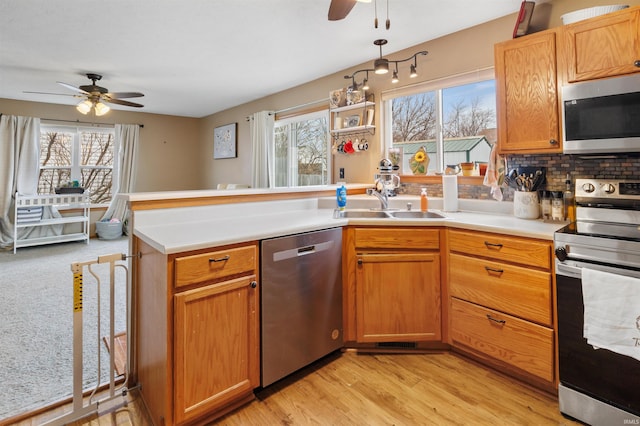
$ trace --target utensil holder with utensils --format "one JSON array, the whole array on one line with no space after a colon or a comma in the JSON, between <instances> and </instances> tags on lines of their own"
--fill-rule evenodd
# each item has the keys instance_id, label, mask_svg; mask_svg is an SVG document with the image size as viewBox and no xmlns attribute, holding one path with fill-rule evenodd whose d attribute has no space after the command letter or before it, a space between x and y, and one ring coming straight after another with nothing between
<instances>
[{"instance_id":1,"label":"utensil holder with utensils","mask_svg":"<svg viewBox=\"0 0 640 426\"><path fill-rule=\"evenodd\" d=\"M538 219L540 216L540 202L538 192L542 187L545 182L546 174L546 167L538 168L526 167L518 169L512 169L505 178L505 182L511 187L515 189L513 207L514 205L514 216L525 219Z\"/></svg>"}]
</instances>

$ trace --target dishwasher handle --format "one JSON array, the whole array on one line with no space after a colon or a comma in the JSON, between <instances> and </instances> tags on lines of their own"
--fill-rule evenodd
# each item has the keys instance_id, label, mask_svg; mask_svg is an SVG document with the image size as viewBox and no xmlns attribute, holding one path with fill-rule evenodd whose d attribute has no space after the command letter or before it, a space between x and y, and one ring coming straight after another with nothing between
<instances>
[{"instance_id":1,"label":"dishwasher handle","mask_svg":"<svg viewBox=\"0 0 640 426\"><path fill-rule=\"evenodd\" d=\"M328 241L314 244L295 248L286 250L280 251L273 253L273 261L275 262L318 253L324 251L331 249L334 245L333 239Z\"/></svg>"}]
</instances>

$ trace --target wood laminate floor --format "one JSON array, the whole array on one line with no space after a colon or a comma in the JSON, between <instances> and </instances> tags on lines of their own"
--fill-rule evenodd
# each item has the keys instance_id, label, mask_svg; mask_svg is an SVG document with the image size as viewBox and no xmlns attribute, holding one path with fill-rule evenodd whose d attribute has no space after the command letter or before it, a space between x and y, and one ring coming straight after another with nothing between
<instances>
[{"instance_id":1,"label":"wood laminate floor","mask_svg":"<svg viewBox=\"0 0 640 426\"><path fill-rule=\"evenodd\" d=\"M429 354L361 354L347 352L333 354L269 387L258 391L256 400L214 423L220 425L475 425L578 425L579 423L562 417L558 409L557 398L527 386L496 371L449 352ZM77 425L150 425L142 403L136 392L131 392L127 406L116 408L105 414L73 423ZM16 423L21 426L40 424L44 416Z\"/></svg>"}]
</instances>

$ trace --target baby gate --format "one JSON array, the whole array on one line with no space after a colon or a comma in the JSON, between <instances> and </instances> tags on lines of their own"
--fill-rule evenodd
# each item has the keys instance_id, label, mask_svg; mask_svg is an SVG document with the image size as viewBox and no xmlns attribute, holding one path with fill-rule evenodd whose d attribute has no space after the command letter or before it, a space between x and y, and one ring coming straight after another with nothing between
<instances>
[{"instance_id":1,"label":"baby gate","mask_svg":"<svg viewBox=\"0 0 640 426\"><path fill-rule=\"evenodd\" d=\"M118 262L125 261L129 257L125 254L112 254L100 256L95 260L84 262L75 262L70 265L73 273L73 396L72 411L46 423L53 426L63 425L97 412L100 405L120 397L124 398L132 388L128 387L131 355L132 351L130 327L131 323L131 288L127 266ZM83 384L83 276L85 268L96 279L97 291L97 379L95 388L87 390L88 396L85 400L85 391ZM126 352L125 371L122 377L116 373L115 356L116 349L115 342L116 338L115 329L115 271L117 267L124 268L127 277L126 282ZM101 282L100 277L91 269L92 265L109 263L109 333L105 340L108 344L109 350L109 365L108 388L101 383L101 356L100 352L101 344L101 307L100 292ZM101 390L99 398L95 395Z\"/></svg>"}]
</instances>

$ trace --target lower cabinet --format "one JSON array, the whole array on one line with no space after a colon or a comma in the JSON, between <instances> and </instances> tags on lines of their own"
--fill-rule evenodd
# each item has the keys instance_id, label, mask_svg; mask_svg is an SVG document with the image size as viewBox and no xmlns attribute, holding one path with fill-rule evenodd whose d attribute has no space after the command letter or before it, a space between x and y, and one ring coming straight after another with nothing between
<instances>
[{"instance_id":1,"label":"lower cabinet","mask_svg":"<svg viewBox=\"0 0 640 426\"><path fill-rule=\"evenodd\" d=\"M408 342L425 342L441 340L440 246L440 230L419 228L362 228L347 228L347 258L347 276L345 290L345 331L346 340L361 343Z\"/></svg>"},{"instance_id":2,"label":"lower cabinet","mask_svg":"<svg viewBox=\"0 0 640 426\"><path fill-rule=\"evenodd\" d=\"M553 283L551 269L551 242L490 233L455 230L448 230L449 341L453 347L525 379L530 383L549 390L555 389L556 382L555 367L555 333L553 309Z\"/></svg>"},{"instance_id":3,"label":"lower cabinet","mask_svg":"<svg viewBox=\"0 0 640 426\"><path fill-rule=\"evenodd\" d=\"M199 424L219 416L254 397L253 390L259 386L259 290L257 284L258 265L257 260L258 246L254 244L225 247L173 255L163 255L136 239L135 244L141 255L136 264L137 288L136 316L138 327L135 334L137 352L135 361L137 382L142 386L141 394L155 424Z\"/></svg>"}]
</instances>

